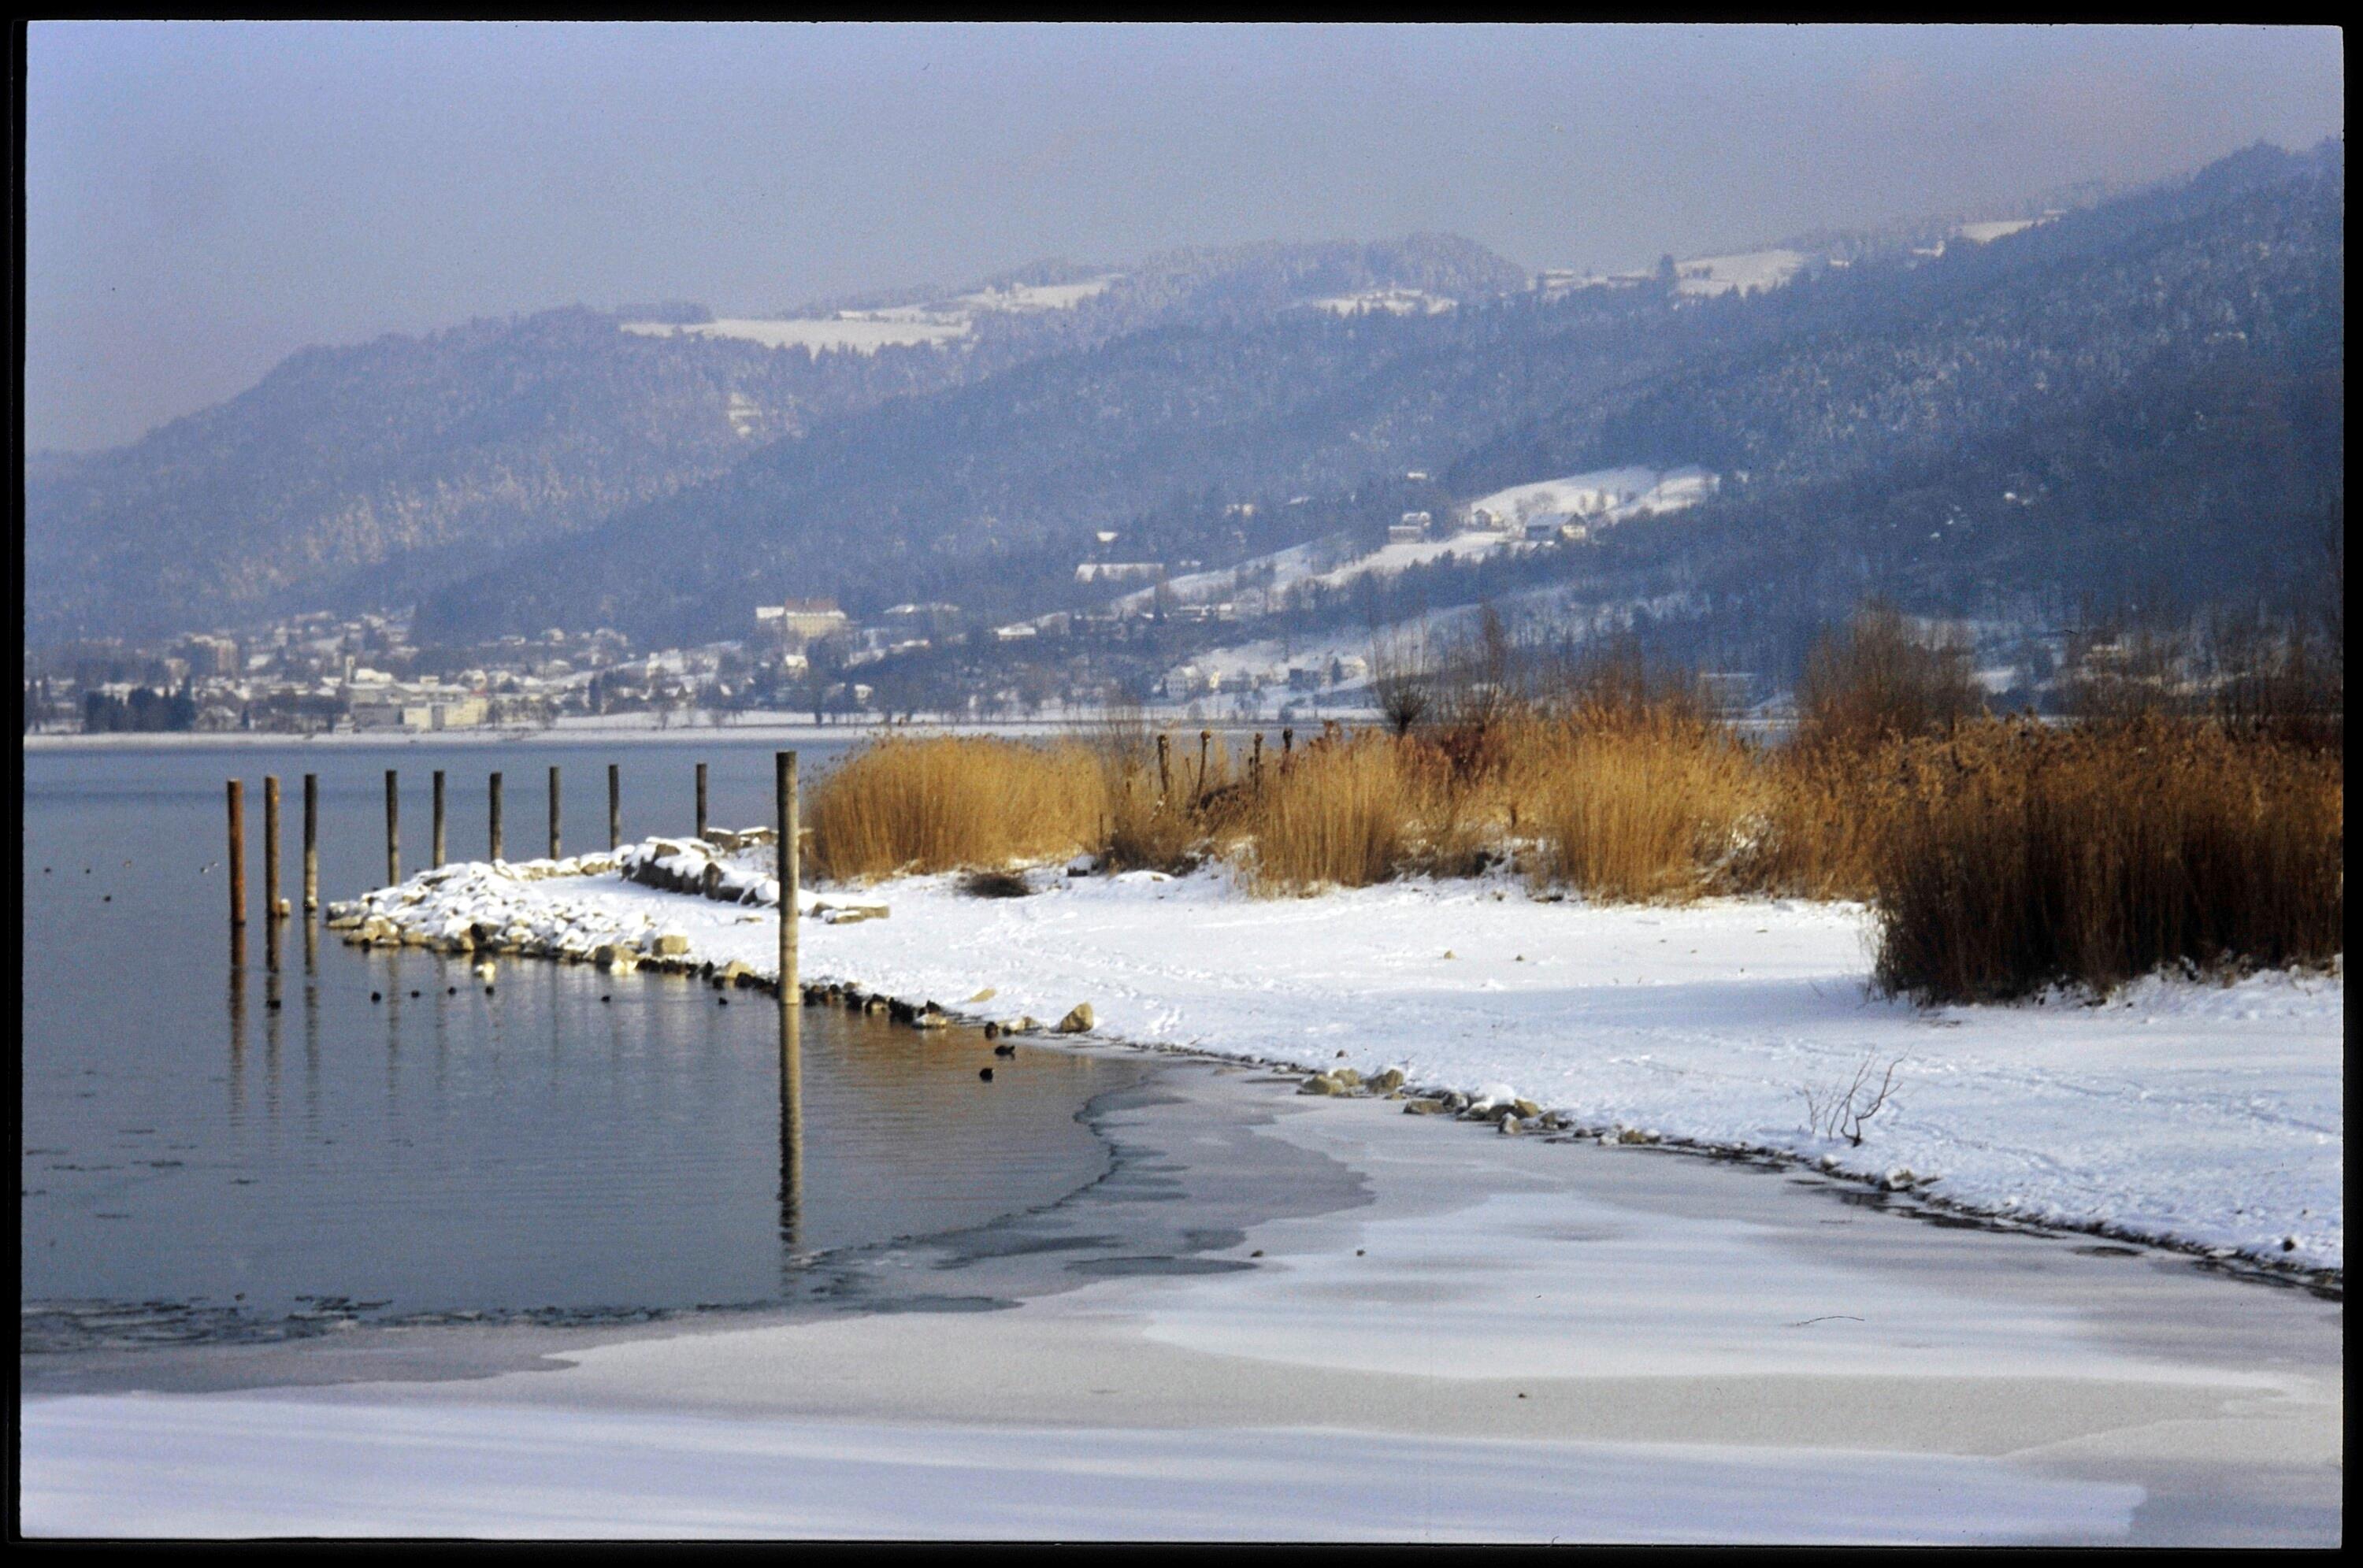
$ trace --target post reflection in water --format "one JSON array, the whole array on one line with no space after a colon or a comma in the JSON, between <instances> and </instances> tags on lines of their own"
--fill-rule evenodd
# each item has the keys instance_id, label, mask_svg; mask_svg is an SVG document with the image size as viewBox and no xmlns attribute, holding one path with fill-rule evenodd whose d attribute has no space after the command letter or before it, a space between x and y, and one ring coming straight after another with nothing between
<instances>
[{"instance_id":1,"label":"post reflection in water","mask_svg":"<svg viewBox=\"0 0 2363 1568\"><path fill-rule=\"evenodd\" d=\"M229 1110L233 1124L242 1120L244 1106L244 1070L246 1038L245 974L247 955L245 933L242 925L231 925L227 1002L229 1031L229 1066L228 1083Z\"/></svg>"},{"instance_id":2,"label":"post reflection in water","mask_svg":"<svg viewBox=\"0 0 2363 1568\"><path fill-rule=\"evenodd\" d=\"M305 946L305 978L303 988L304 1018L305 1129L308 1134L316 1132L320 1114L319 992L317 973L318 931L316 920L307 912L303 920Z\"/></svg>"},{"instance_id":3,"label":"post reflection in water","mask_svg":"<svg viewBox=\"0 0 2363 1568\"><path fill-rule=\"evenodd\" d=\"M281 974L281 927L274 914L267 914L264 929L266 954L264 1037L265 1061L265 1107L267 1118L275 1128L279 1109L279 1083L282 995ZM271 847L275 851L275 832L271 837ZM272 817L275 831L275 797ZM276 881L274 863L272 883Z\"/></svg>"},{"instance_id":4,"label":"post reflection in water","mask_svg":"<svg viewBox=\"0 0 2363 1568\"><path fill-rule=\"evenodd\" d=\"M783 1249L783 1272L795 1266L800 1253L803 1216L803 1154L801 1043L802 1003L794 987L782 987L779 1009L780 1063L781 1233Z\"/></svg>"}]
</instances>

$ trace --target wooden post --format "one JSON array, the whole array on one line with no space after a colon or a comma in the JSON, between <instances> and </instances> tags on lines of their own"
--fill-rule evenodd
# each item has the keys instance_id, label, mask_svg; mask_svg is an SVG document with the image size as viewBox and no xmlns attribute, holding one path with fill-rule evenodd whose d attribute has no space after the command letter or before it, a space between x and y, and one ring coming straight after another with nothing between
<instances>
[{"instance_id":1,"label":"wooden post","mask_svg":"<svg viewBox=\"0 0 2363 1568\"><path fill-rule=\"evenodd\" d=\"M1170 797L1170 734L1159 733L1157 741L1157 746L1160 788L1159 803L1161 807Z\"/></svg>"},{"instance_id":2,"label":"wooden post","mask_svg":"<svg viewBox=\"0 0 2363 1568\"><path fill-rule=\"evenodd\" d=\"M304 842L303 854L304 907L307 914L318 909L317 824L317 775L306 773L304 782Z\"/></svg>"},{"instance_id":3,"label":"wooden post","mask_svg":"<svg viewBox=\"0 0 2363 1568\"><path fill-rule=\"evenodd\" d=\"M775 753L775 807L780 900L779 971L780 995L783 1005L799 1005L798 927L800 862L797 755L793 750Z\"/></svg>"},{"instance_id":4,"label":"wooden post","mask_svg":"<svg viewBox=\"0 0 2363 1568\"><path fill-rule=\"evenodd\" d=\"M1292 754L1293 733L1292 727L1284 727L1281 733L1283 767Z\"/></svg>"},{"instance_id":5,"label":"wooden post","mask_svg":"<svg viewBox=\"0 0 2363 1568\"><path fill-rule=\"evenodd\" d=\"M1250 773L1251 791L1257 793L1260 791L1261 759L1264 739L1262 732L1256 732L1253 740L1250 760Z\"/></svg>"},{"instance_id":6,"label":"wooden post","mask_svg":"<svg viewBox=\"0 0 2363 1568\"><path fill-rule=\"evenodd\" d=\"M279 824L280 782L276 776L265 776L264 787L265 887L266 922L274 922L279 916L280 890L280 838Z\"/></svg>"},{"instance_id":7,"label":"wooden post","mask_svg":"<svg viewBox=\"0 0 2363 1568\"><path fill-rule=\"evenodd\" d=\"M388 769L385 773L386 854L386 886L395 886L401 881L399 849L397 770Z\"/></svg>"},{"instance_id":8,"label":"wooden post","mask_svg":"<svg viewBox=\"0 0 2363 1568\"><path fill-rule=\"evenodd\" d=\"M441 867L447 861L445 772L436 769L432 775L432 866Z\"/></svg>"},{"instance_id":9,"label":"wooden post","mask_svg":"<svg viewBox=\"0 0 2363 1568\"><path fill-rule=\"evenodd\" d=\"M620 766L611 763L607 768L608 790L608 848L612 853L620 846Z\"/></svg>"},{"instance_id":10,"label":"wooden post","mask_svg":"<svg viewBox=\"0 0 2363 1568\"><path fill-rule=\"evenodd\" d=\"M1200 736L1201 744L1201 753L1199 760L1197 783L1193 798L1193 805L1203 805L1205 797L1209 746L1211 740L1211 729L1202 729Z\"/></svg>"},{"instance_id":11,"label":"wooden post","mask_svg":"<svg viewBox=\"0 0 2363 1568\"><path fill-rule=\"evenodd\" d=\"M552 860L559 859L560 853L560 782L559 767L553 765L549 769L549 857Z\"/></svg>"},{"instance_id":12,"label":"wooden post","mask_svg":"<svg viewBox=\"0 0 2363 1568\"><path fill-rule=\"evenodd\" d=\"M230 779L227 785L227 857L226 865L228 876L230 923L235 932L242 930L246 922L244 870L243 789L241 780Z\"/></svg>"},{"instance_id":13,"label":"wooden post","mask_svg":"<svg viewBox=\"0 0 2363 1568\"><path fill-rule=\"evenodd\" d=\"M708 823L708 764L700 761L695 766L694 818L694 837L702 841L706 837Z\"/></svg>"},{"instance_id":14,"label":"wooden post","mask_svg":"<svg viewBox=\"0 0 2363 1568\"><path fill-rule=\"evenodd\" d=\"M497 770L489 774L488 788L488 831L489 838L488 859L497 862L503 858L503 774Z\"/></svg>"}]
</instances>

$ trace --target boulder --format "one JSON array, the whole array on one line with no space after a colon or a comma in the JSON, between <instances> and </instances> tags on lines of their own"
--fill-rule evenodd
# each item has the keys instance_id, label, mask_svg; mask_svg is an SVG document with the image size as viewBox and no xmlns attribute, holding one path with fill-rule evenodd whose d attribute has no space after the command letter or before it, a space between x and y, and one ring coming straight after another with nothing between
<instances>
[{"instance_id":1,"label":"boulder","mask_svg":"<svg viewBox=\"0 0 2363 1568\"><path fill-rule=\"evenodd\" d=\"M649 950L660 957L680 957L688 954L691 944L689 937L684 933L678 932L663 932L656 935Z\"/></svg>"},{"instance_id":2,"label":"boulder","mask_svg":"<svg viewBox=\"0 0 2363 1568\"><path fill-rule=\"evenodd\" d=\"M1298 1092L1304 1095L1340 1096L1348 1094L1348 1086L1328 1074L1316 1074L1301 1083Z\"/></svg>"},{"instance_id":3,"label":"boulder","mask_svg":"<svg viewBox=\"0 0 2363 1568\"><path fill-rule=\"evenodd\" d=\"M1540 1108L1537 1103L1520 1097L1511 1102L1512 1108L1516 1115L1523 1120L1533 1120L1540 1114Z\"/></svg>"},{"instance_id":4,"label":"boulder","mask_svg":"<svg viewBox=\"0 0 2363 1568\"><path fill-rule=\"evenodd\" d=\"M1067 1034L1088 1032L1094 1027L1094 1016L1091 1006L1087 1001L1076 1005L1058 1024L1057 1032Z\"/></svg>"},{"instance_id":5,"label":"boulder","mask_svg":"<svg viewBox=\"0 0 2363 1568\"><path fill-rule=\"evenodd\" d=\"M1381 1072L1370 1080L1370 1088L1383 1093L1390 1093L1402 1088L1405 1080L1405 1075L1400 1068L1389 1067Z\"/></svg>"}]
</instances>

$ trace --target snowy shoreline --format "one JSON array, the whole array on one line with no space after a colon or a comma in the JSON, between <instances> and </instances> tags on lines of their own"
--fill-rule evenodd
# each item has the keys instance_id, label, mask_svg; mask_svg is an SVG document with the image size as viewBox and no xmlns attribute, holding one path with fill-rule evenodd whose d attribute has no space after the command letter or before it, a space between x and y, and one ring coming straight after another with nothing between
<instances>
[{"instance_id":1,"label":"snowy shoreline","mask_svg":"<svg viewBox=\"0 0 2363 1568\"><path fill-rule=\"evenodd\" d=\"M1032 875L1033 897L986 900L960 894L955 877L904 878L850 891L804 889L804 985L973 1024L1052 1023L1089 1002L1096 1038L1315 1071L1400 1072L1403 1096L1459 1095L1522 1125L1715 1152L1763 1153L1913 1193L1919 1202L1994 1219L2159 1243L2343 1284L2343 975L2263 974L2229 985L2148 978L2092 1003L1921 1009L1869 996L1865 910L1791 900L1723 900L1681 908L1608 907L1532 896L1515 880L1392 885L1303 900L1251 900L1216 868L1186 877ZM336 910L382 941L774 978L776 943L769 851L668 839L627 847L622 862L664 888L626 878L613 858L445 867ZM1855 1143L1808 1128L1805 1093L1827 1098L1868 1063L1873 1081L1893 1061L1903 1088Z\"/></svg>"}]
</instances>

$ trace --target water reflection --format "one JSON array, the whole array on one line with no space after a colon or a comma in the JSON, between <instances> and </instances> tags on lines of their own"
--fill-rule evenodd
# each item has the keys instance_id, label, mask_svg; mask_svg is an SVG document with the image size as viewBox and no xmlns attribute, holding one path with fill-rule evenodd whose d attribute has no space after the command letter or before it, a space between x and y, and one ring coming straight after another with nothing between
<instances>
[{"instance_id":1,"label":"water reflection","mask_svg":"<svg viewBox=\"0 0 2363 1568\"><path fill-rule=\"evenodd\" d=\"M785 1270L792 1271L802 1254L803 1165L802 1003L793 987L782 987L778 1004L781 1169L780 1185L780 1229Z\"/></svg>"},{"instance_id":2,"label":"water reflection","mask_svg":"<svg viewBox=\"0 0 2363 1568\"><path fill-rule=\"evenodd\" d=\"M416 948L350 947L310 913L287 931L266 911L260 955L235 927L223 952L222 756L163 753L26 758L27 926L101 967L144 973L143 985L90 986L87 967L28 962L24 973L23 1299L186 1303L194 1313L286 1314L322 1296L386 1303L385 1312L636 1309L771 1299L815 1258L839 1248L957 1229L1051 1202L1103 1173L1106 1150L1077 1117L1084 1101L1133 1073L1040 1051L982 1086L982 1042L971 1031L919 1033L839 1009L761 1010L758 992L716 993L693 980L527 961L506 964L489 994L471 962ZM321 890L348 897L382 875L383 752L284 759L278 767L319 767ZM768 749L726 767L716 748L716 820L755 820L772 783ZM660 831L690 802L651 801L645 827ZM100 867L99 878L40 876L42 864ZM262 1094L268 1122L250 1120L250 1092ZM759 1090L775 1074L776 1106Z\"/></svg>"},{"instance_id":3,"label":"water reflection","mask_svg":"<svg viewBox=\"0 0 2363 1568\"><path fill-rule=\"evenodd\" d=\"M244 1072L247 1039L246 1012L246 935L243 924L233 923L230 929L230 954L227 981L227 1006L229 1028L229 1069L228 1077L229 1112L234 1125L242 1123L244 1109Z\"/></svg>"}]
</instances>

